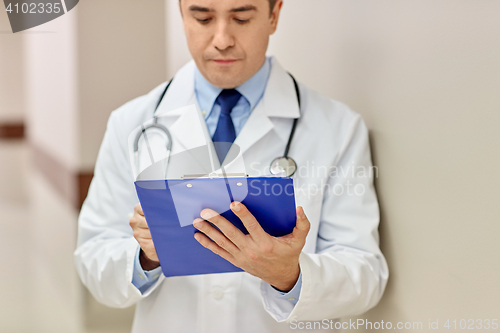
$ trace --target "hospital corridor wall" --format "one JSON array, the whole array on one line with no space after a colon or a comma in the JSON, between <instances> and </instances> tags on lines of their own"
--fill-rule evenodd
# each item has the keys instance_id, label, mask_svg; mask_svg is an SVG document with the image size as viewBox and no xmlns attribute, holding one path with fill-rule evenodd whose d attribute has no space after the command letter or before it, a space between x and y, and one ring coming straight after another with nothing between
<instances>
[{"instance_id":1,"label":"hospital corridor wall","mask_svg":"<svg viewBox=\"0 0 500 333\"><path fill-rule=\"evenodd\" d=\"M0 332L25 333L61 332L70 333L129 333L135 308L112 309L97 303L82 285L75 269L72 255L76 245L77 216L86 193L108 117L114 109L165 81L165 4L161 1L150 2L145 8L140 1L107 0L103 1L83 1L73 10L55 20L24 32L12 34L6 12L0 10L0 213L3 218L0 228L0 243L2 274L0 281Z\"/></svg>"}]
</instances>

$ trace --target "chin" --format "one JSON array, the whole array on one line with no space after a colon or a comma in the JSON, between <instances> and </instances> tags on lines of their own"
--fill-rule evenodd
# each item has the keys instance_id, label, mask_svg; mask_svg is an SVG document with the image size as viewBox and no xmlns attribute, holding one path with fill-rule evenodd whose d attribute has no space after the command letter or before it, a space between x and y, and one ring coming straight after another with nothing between
<instances>
[{"instance_id":1,"label":"chin","mask_svg":"<svg viewBox=\"0 0 500 333\"><path fill-rule=\"evenodd\" d=\"M220 88L227 89L231 89L236 87L240 85L245 81L243 80L242 82L242 75L238 73L226 72L219 72L215 73L212 73L209 78L207 78L210 83Z\"/></svg>"},{"instance_id":2,"label":"chin","mask_svg":"<svg viewBox=\"0 0 500 333\"><path fill-rule=\"evenodd\" d=\"M209 62L204 64L204 69L202 73L209 82L214 85L220 88L225 89L229 89L234 88L240 85L246 81L243 68L245 64L240 61L232 65L228 66L221 66L217 64Z\"/></svg>"}]
</instances>

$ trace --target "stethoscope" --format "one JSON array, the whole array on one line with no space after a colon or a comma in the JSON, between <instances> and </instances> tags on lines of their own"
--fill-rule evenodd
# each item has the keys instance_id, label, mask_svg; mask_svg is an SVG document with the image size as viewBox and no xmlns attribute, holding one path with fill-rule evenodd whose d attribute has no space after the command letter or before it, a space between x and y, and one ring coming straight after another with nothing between
<instances>
[{"instance_id":1,"label":"stethoscope","mask_svg":"<svg viewBox=\"0 0 500 333\"><path fill-rule=\"evenodd\" d=\"M166 144L167 154L170 155L172 144L172 138L168 129L164 126L158 123L158 118L155 114L173 80L171 80L167 85L162 94L157 104L153 113L153 124L148 125L146 126L142 125L140 130L135 139L134 144L134 153L137 161L138 157L139 143L141 136L144 135L144 139L147 146L149 155L153 162L153 155L149 143L146 131L149 129L156 129L165 133L168 139ZM275 158L270 165L270 173L274 175L285 175L286 177L290 177L294 175L297 169L297 165L293 158L288 156L289 151L299 118L295 118L283 156ZM301 103L299 87L294 77L290 74L289 74L292 79L293 80L299 107L299 113L301 108ZM169 156L167 158L167 165L168 163Z\"/></svg>"}]
</instances>

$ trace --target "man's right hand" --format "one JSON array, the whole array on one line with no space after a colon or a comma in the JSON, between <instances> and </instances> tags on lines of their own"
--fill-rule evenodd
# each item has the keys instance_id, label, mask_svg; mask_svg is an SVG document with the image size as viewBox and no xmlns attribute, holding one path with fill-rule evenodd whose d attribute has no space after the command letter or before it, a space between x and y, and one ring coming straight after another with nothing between
<instances>
[{"instance_id":1,"label":"man's right hand","mask_svg":"<svg viewBox=\"0 0 500 333\"><path fill-rule=\"evenodd\" d=\"M134 239L135 238L139 244L141 248L140 255L140 262L142 269L148 271L154 269L160 266L158 258L152 239L150 231L141 206L142 205L138 204L134 208L134 213L129 223L133 230Z\"/></svg>"}]
</instances>

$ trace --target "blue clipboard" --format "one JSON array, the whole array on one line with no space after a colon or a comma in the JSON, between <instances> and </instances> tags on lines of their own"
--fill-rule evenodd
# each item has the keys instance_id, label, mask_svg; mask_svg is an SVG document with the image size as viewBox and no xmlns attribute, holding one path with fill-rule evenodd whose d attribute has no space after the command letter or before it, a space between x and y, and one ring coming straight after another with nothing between
<instances>
[{"instance_id":1,"label":"blue clipboard","mask_svg":"<svg viewBox=\"0 0 500 333\"><path fill-rule=\"evenodd\" d=\"M198 231L192 224L204 208L211 208L232 223L244 233L249 234L240 220L229 208L231 201L240 201L246 206L259 222L264 230L271 235L278 237L291 233L296 223L296 215L293 179L288 177L223 177L219 178L190 178L171 180L147 180L135 182L137 192L145 217L147 221L163 272L166 277L243 271L204 247L194 239L194 234Z\"/></svg>"}]
</instances>

